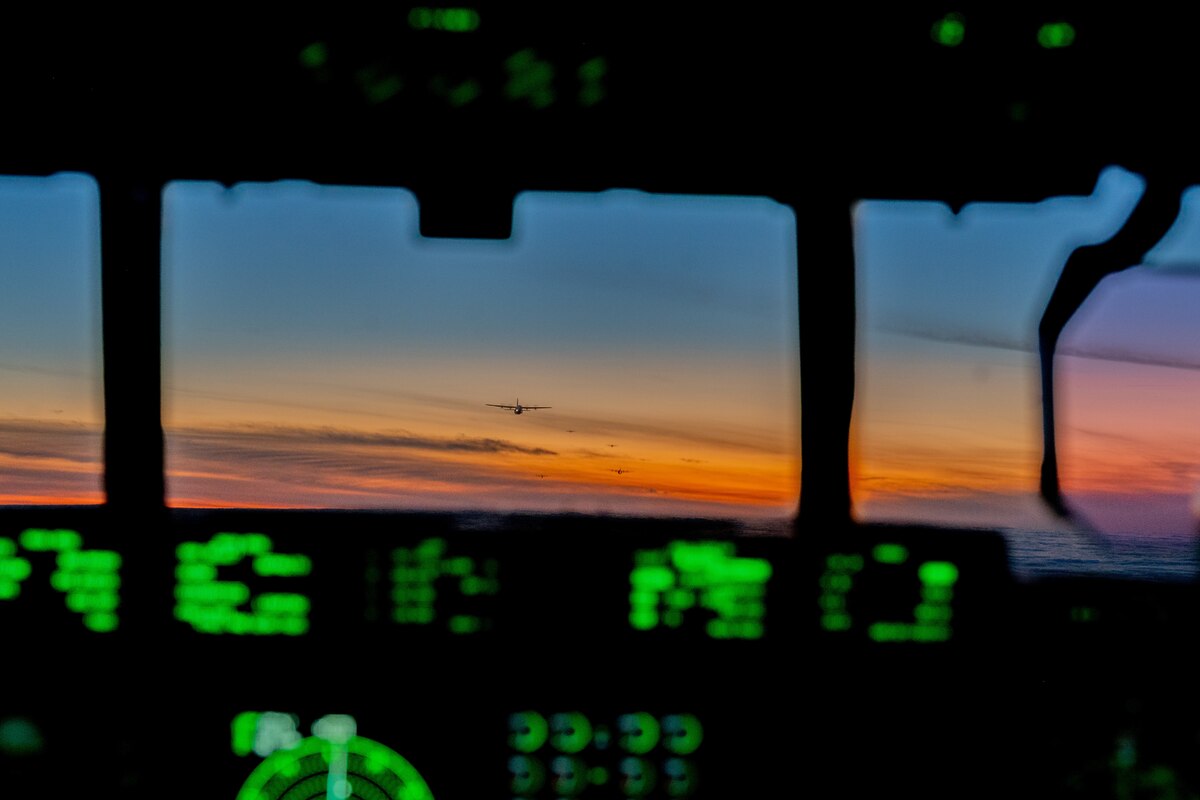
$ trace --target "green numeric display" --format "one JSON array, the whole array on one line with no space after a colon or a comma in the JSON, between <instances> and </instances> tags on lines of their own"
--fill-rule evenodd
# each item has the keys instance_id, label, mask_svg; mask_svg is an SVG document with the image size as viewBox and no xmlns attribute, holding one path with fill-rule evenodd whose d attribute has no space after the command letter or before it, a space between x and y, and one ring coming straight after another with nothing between
<instances>
[{"instance_id":1,"label":"green numeric display","mask_svg":"<svg viewBox=\"0 0 1200 800\"><path fill-rule=\"evenodd\" d=\"M198 632L208 634L271 635L298 636L308 632L310 601L307 595L295 592L265 592L253 595L248 584L242 581L218 579L219 570L248 562L254 575L260 578L308 577L312 571L312 560L304 554L285 554L272 552L272 540L262 533L223 533L215 534L209 542L183 542L177 548L175 618L189 624Z\"/></svg>"},{"instance_id":2,"label":"green numeric display","mask_svg":"<svg viewBox=\"0 0 1200 800\"><path fill-rule=\"evenodd\" d=\"M912 565L908 548L898 543L881 543L873 547L869 553L837 552L828 554L819 582L820 625L826 632L842 634L857 630L865 630L867 637L876 642L910 642L927 643L948 641L952 635L954 587L959 577L958 567L950 561L928 560ZM863 621L856 618L852 600L854 587L866 581L896 582L903 586L914 573L918 583L918 600L911 608L911 615L906 618Z\"/></svg>"},{"instance_id":3,"label":"green numeric display","mask_svg":"<svg viewBox=\"0 0 1200 800\"><path fill-rule=\"evenodd\" d=\"M65 595L66 608L82 616L83 624L90 630L103 633L115 630L120 622L118 617L121 558L114 550L83 549L83 539L78 531L65 529L30 528L23 531L16 540L0 536L0 601L15 600L20 596L22 585L34 571L32 559L44 555L54 557L55 570L50 574L50 586Z\"/></svg>"},{"instance_id":4,"label":"green numeric display","mask_svg":"<svg viewBox=\"0 0 1200 800\"><path fill-rule=\"evenodd\" d=\"M706 623L706 633L714 639L759 639L764 631L766 585L772 574L772 566L766 559L738 557L732 542L698 542L676 541L664 549L635 552L635 565L630 574L630 625L637 630L651 630L661 625L676 628L682 625L685 614L693 609L705 609L715 616Z\"/></svg>"}]
</instances>

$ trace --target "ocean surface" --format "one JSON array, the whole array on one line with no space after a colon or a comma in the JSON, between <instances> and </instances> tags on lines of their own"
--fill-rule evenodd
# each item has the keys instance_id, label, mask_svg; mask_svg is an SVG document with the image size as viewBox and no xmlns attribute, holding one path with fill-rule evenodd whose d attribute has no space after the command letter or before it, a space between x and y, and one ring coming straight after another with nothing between
<instances>
[{"instance_id":1,"label":"ocean surface","mask_svg":"<svg viewBox=\"0 0 1200 800\"><path fill-rule=\"evenodd\" d=\"M1200 538L1195 534L1105 534L1076 530L1042 530L1000 529L1007 545L1010 568L1017 580L1027 580L1062 575L1109 577L1159 581L1184 582L1196 580L1198 572Z\"/></svg>"}]
</instances>

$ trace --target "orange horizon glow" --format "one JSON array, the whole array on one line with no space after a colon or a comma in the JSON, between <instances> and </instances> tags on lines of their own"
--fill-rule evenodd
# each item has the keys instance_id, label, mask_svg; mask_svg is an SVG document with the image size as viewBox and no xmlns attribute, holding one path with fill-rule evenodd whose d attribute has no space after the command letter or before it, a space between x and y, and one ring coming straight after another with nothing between
<instances>
[{"instance_id":1,"label":"orange horizon glow","mask_svg":"<svg viewBox=\"0 0 1200 800\"><path fill-rule=\"evenodd\" d=\"M737 447L679 450L660 444L636 448L637 456L602 445L607 436L571 436L572 443L560 450L509 440L419 436L406 432L392 444L385 433L350 429L253 427L168 429L168 472L168 506L176 508L247 507L302 508L375 508L562 511L595 509L647 511L659 505L666 514L685 509L717 515L788 516L794 513L798 495L798 467L782 454L737 452ZM471 445L478 441L497 448L498 452L447 452L436 449ZM188 449L198 444L218 449L220 458ZM546 443L555 437L542 433L537 440Z\"/></svg>"}]
</instances>

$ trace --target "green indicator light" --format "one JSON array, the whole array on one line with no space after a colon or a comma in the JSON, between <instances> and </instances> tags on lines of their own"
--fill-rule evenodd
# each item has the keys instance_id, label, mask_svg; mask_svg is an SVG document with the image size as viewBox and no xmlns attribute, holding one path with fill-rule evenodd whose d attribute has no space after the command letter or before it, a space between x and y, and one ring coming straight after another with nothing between
<instances>
[{"instance_id":1,"label":"green indicator light","mask_svg":"<svg viewBox=\"0 0 1200 800\"><path fill-rule=\"evenodd\" d=\"M598 80L602 78L606 75L608 67L606 59L602 57L595 57L583 63L578 70L578 74L581 79L591 81Z\"/></svg>"},{"instance_id":2,"label":"green indicator light","mask_svg":"<svg viewBox=\"0 0 1200 800\"><path fill-rule=\"evenodd\" d=\"M736 635L741 638L748 639L760 639L764 634L764 626L758 621L749 620L738 623Z\"/></svg>"},{"instance_id":3,"label":"green indicator light","mask_svg":"<svg viewBox=\"0 0 1200 800\"><path fill-rule=\"evenodd\" d=\"M176 555L180 562L189 563L193 563L202 561L204 556L204 549L202 545L196 542L183 542L176 547Z\"/></svg>"},{"instance_id":4,"label":"green indicator light","mask_svg":"<svg viewBox=\"0 0 1200 800\"><path fill-rule=\"evenodd\" d=\"M256 613L272 615L289 615L302 616L308 613L310 606L310 600L305 595L290 593L270 593L260 595L254 599L252 605Z\"/></svg>"},{"instance_id":5,"label":"green indicator light","mask_svg":"<svg viewBox=\"0 0 1200 800\"><path fill-rule=\"evenodd\" d=\"M457 634L468 634L476 632L480 630L482 626L481 620L478 617L465 615L458 615L451 617L448 621L448 627L451 632Z\"/></svg>"},{"instance_id":6,"label":"green indicator light","mask_svg":"<svg viewBox=\"0 0 1200 800\"><path fill-rule=\"evenodd\" d=\"M0 580L4 580L14 582L19 582L25 580L31 573L31 566L27 559L10 557L0 559Z\"/></svg>"},{"instance_id":7,"label":"green indicator light","mask_svg":"<svg viewBox=\"0 0 1200 800\"><path fill-rule=\"evenodd\" d=\"M918 576L923 583L931 587L950 587L958 580L958 569L953 563L942 561L931 561L922 563L918 569Z\"/></svg>"},{"instance_id":8,"label":"green indicator light","mask_svg":"<svg viewBox=\"0 0 1200 800\"><path fill-rule=\"evenodd\" d=\"M449 575L459 577L467 575L473 571L474 567L474 563L472 559L468 557L463 556L455 558L447 559L442 566L443 572Z\"/></svg>"},{"instance_id":9,"label":"green indicator light","mask_svg":"<svg viewBox=\"0 0 1200 800\"><path fill-rule=\"evenodd\" d=\"M586 716L578 712L552 714L550 721L550 743L553 748L563 753L574 754L584 749L592 739L592 725Z\"/></svg>"},{"instance_id":10,"label":"green indicator light","mask_svg":"<svg viewBox=\"0 0 1200 800\"><path fill-rule=\"evenodd\" d=\"M871 624L868 629L868 636L875 642L890 642L911 640L913 636L912 630L915 626L906 623L888 622L877 622Z\"/></svg>"},{"instance_id":11,"label":"green indicator light","mask_svg":"<svg viewBox=\"0 0 1200 800\"><path fill-rule=\"evenodd\" d=\"M861 570L864 565L863 557L859 554L846 554L834 553L826 557L826 568L832 571L843 572L856 572Z\"/></svg>"},{"instance_id":12,"label":"green indicator light","mask_svg":"<svg viewBox=\"0 0 1200 800\"><path fill-rule=\"evenodd\" d=\"M607 784L610 778L608 770L600 766L594 766L588 770L588 781L594 785L602 785Z\"/></svg>"},{"instance_id":13,"label":"green indicator light","mask_svg":"<svg viewBox=\"0 0 1200 800\"><path fill-rule=\"evenodd\" d=\"M749 583L766 583L771 576L772 568L769 562L763 559L739 558L728 561L728 579L735 581Z\"/></svg>"},{"instance_id":14,"label":"green indicator light","mask_svg":"<svg viewBox=\"0 0 1200 800\"><path fill-rule=\"evenodd\" d=\"M23 717L8 717L7 720L0 720L0 754L13 757L26 756L41 752L44 745L41 732L36 725Z\"/></svg>"},{"instance_id":15,"label":"green indicator light","mask_svg":"<svg viewBox=\"0 0 1200 800\"><path fill-rule=\"evenodd\" d=\"M111 613L93 612L85 615L83 621L85 626L94 631L103 633L110 632L116 629L119 623L117 615Z\"/></svg>"},{"instance_id":16,"label":"green indicator light","mask_svg":"<svg viewBox=\"0 0 1200 800\"><path fill-rule=\"evenodd\" d=\"M12 600L19 596L20 592L20 588L19 583L11 580L0 578L0 600Z\"/></svg>"},{"instance_id":17,"label":"green indicator light","mask_svg":"<svg viewBox=\"0 0 1200 800\"><path fill-rule=\"evenodd\" d=\"M824 630L836 632L850 630L852 623L852 619L850 615L846 613L826 613L821 616L821 625Z\"/></svg>"},{"instance_id":18,"label":"green indicator light","mask_svg":"<svg viewBox=\"0 0 1200 800\"><path fill-rule=\"evenodd\" d=\"M547 742L549 727L544 717L536 711L525 711L511 714L509 718L509 732L508 743L514 749L523 753L534 753Z\"/></svg>"},{"instance_id":19,"label":"green indicator light","mask_svg":"<svg viewBox=\"0 0 1200 800\"><path fill-rule=\"evenodd\" d=\"M921 642L942 642L946 641L950 638L951 632L949 627L945 625L918 624L913 626L912 635L914 640Z\"/></svg>"},{"instance_id":20,"label":"green indicator light","mask_svg":"<svg viewBox=\"0 0 1200 800\"><path fill-rule=\"evenodd\" d=\"M235 717L231 724L231 747L234 754L238 756L248 756L253 752L259 719L262 715L258 712L242 712Z\"/></svg>"},{"instance_id":21,"label":"green indicator light","mask_svg":"<svg viewBox=\"0 0 1200 800\"><path fill-rule=\"evenodd\" d=\"M300 63L305 67L313 69L323 67L328 61L329 56L327 44L321 42L317 42L307 46L300 51L299 56Z\"/></svg>"},{"instance_id":22,"label":"green indicator light","mask_svg":"<svg viewBox=\"0 0 1200 800\"><path fill-rule=\"evenodd\" d=\"M963 15L956 13L951 13L934 23L931 29L931 37L936 43L949 47L955 47L962 43L965 36L965 21Z\"/></svg>"},{"instance_id":23,"label":"green indicator light","mask_svg":"<svg viewBox=\"0 0 1200 800\"><path fill-rule=\"evenodd\" d=\"M844 592L848 591L852 588L853 582L849 575L824 573L821 577L819 583L822 589L837 592Z\"/></svg>"},{"instance_id":24,"label":"green indicator light","mask_svg":"<svg viewBox=\"0 0 1200 800\"><path fill-rule=\"evenodd\" d=\"M597 57L584 62L579 68L577 74L582 85L579 94L579 103L583 106L592 106L601 102L606 94L602 84L602 80L608 69L607 61L601 57Z\"/></svg>"},{"instance_id":25,"label":"green indicator light","mask_svg":"<svg viewBox=\"0 0 1200 800\"><path fill-rule=\"evenodd\" d=\"M668 606L682 610L686 610L693 607L696 602L695 593L686 590L678 589L667 592L666 599Z\"/></svg>"},{"instance_id":26,"label":"green indicator light","mask_svg":"<svg viewBox=\"0 0 1200 800\"><path fill-rule=\"evenodd\" d=\"M311 574L312 568L312 562L308 556L300 554L292 555L273 553L269 553L256 556L253 566L255 573L264 577L274 576L283 577L301 577Z\"/></svg>"},{"instance_id":27,"label":"green indicator light","mask_svg":"<svg viewBox=\"0 0 1200 800\"><path fill-rule=\"evenodd\" d=\"M35 724L23 717L11 717L0 721L0 754L13 757L27 756L41 752L44 746L43 737Z\"/></svg>"},{"instance_id":28,"label":"green indicator light","mask_svg":"<svg viewBox=\"0 0 1200 800\"><path fill-rule=\"evenodd\" d=\"M657 626L659 618L656 610L642 607L636 607L630 612L629 619L630 623L633 628L639 630L650 630Z\"/></svg>"},{"instance_id":29,"label":"green indicator light","mask_svg":"<svg viewBox=\"0 0 1200 800\"><path fill-rule=\"evenodd\" d=\"M644 755L657 746L661 734L659 722L656 718L645 712L621 715L618 719L617 726L619 731L618 744L621 748L636 755Z\"/></svg>"},{"instance_id":30,"label":"green indicator light","mask_svg":"<svg viewBox=\"0 0 1200 800\"><path fill-rule=\"evenodd\" d=\"M31 528L22 532L19 537L21 547L30 551L62 551L78 549L82 542L80 535L76 531L63 529L52 530L35 528Z\"/></svg>"},{"instance_id":31,"label":"green indicator light","mask_svg":"<svg viewBox=\"0 0 1200 800\"><path fill-rule=\"evenodd\" d=\"M408 22L410 27L419 30L424 30L432 28L434 23L434 14L433 9L425 7L415 7L409 11Z\"/></svg>"},{"instance_id":32,"label":"green indicator light","mask_svg":"<svg viewBox=\"0 0 1200 800\"><path fill-rule=\"evenodd\" d=\"M121 558L119 554L113 551L97 550L73 550L59 553L56 560L60 569L83 572L115 572L121 565Z\"/></svg>"},{"instance_id":33,"label":"green indicator light","mask_svg":"<svg viewBox=\"0 0 1200 800\"><path fill-rule=\"evenodd\" d=\"M1075 42L1076 32L1073 26L1066 22L1044 23L1039 29L1037 35L1038 42L1043 48L1052 49L1069 47Z\"/></svg>"},{"instance_id":34,"label":"green indicator light","mask_svg":"<svg viewBox=\"0 0 1200 800\"><path fill-rule=\"evenodd\" d=\"M469 8L440 8L416 7L409 12L408 23L411 28L418 30L438 30L456 33L472 32L478 28L480 23L480 16L478 12Z\"/></svg>"},{"instance_id":35,"label":"green indicator light","mask_svg":"<svg viewBox=\"0 0 1200 800\"><path fill-rule=\"evenodd\" d=\"M722 639L729 638L731 634L731 628L729 622L719 619L709 621L706 625L706 631L709 636L713 638Z\"/></svg>"},{"instance_id":36,"label":"green indicator light","mask_svg":"<svg viewBox=\"0 0 1200 800\"><path fill-rule=\"evenodd\" d=\"M632 606L643 606L656 607L659 596L656 592L650 591L632 591L629 595L629 600Z\"/></svg>"},{"instance_id":37,"label":"green indicator light","mask_svg":"<svg viewBox=\"0 0 1200 800\"><path fill-rule=\"evenodd\" d=\"M672 563L682 571L702 571L711 566L720 563L724 560L733 556L734 549L732 543L722 542L680 542L671 543L670 548Z\"/></svg>"},{"instance_id":38,"label":"green indicator light","mask_svg":"<svg viewBox=\"0 0 1200 800\"><path fill-rule=\"evenodd\" d=\"M524 49L514 54L505 60L505 67L509 74L504 90L505 96L511 100L526 100L535 108L543 108L553 103L555 99L555 94L553 89L554 67L548 62L540 60L532 49Z\"/></svg>"},{"instance_id":39,"label":"green indicator light","mask_svg":"<svg viewBox=\"0 0 1200 800\"><path fill-rule=\"evenodd\" d=\"M939 604L934 604L922 603L915 608L914 615L917 621L922 623L929 622L943 622L949 620L952 615L951 609L947 606Z\"/></svg>"},{"instance_id":40,"label":"green indicator light","mask_svg":"<svg viewBox=\"0 0 1200 800\"><path fill-rule=\"evenodd\" d=\"M1070 614L1072 621L1077 622L1090 622L1095 620L1097 616L1097 611L1093 608L1084 606L1071 607Z\"/></svg>"},{"instance_id":41,"label":"green indicator light","mask_svg":"<svg viewBox=\"0 0 1200 800\"><path fill-rule=\"evenodd\" d=\"M55 571L50 578L51 586L60 592L68 592L79 590L113 591L120 587L120 575L100 573L99 574Z\"/></svg>"},{"instance_id":42,"label":"green indicator light","mask_svg":"<svg viewBox=\"0 0 1200 800\"><path fill-rule=\"evenodd\" d=\"M115 592L99 592L95 593L74 593L68 594L67 601L68 607L81 612L113 612L120 604L119 598ZM73 599L81 601L78 608L72 603Z\"/></svg>"},{"instance_id":43,"label":"green indicator light","mask_svg":"<svg viewBox=\"0 0 1200 800\"><path fill-rule=\"evenodd\" d=\"M636 567L630 574L631 583L636 589L647 592L660 592L672 588L674 584L674 572L666 567Z\"/></svg>"},{"instance_id":44,"label":"green indicator light","mask_svg":"<svg viewBox=\"0 0 1200 800\"><path fill-rule=\"evenodd\" d=\"M949 602L953 595L953 588L950 586L944 586L924 585L921 590L923 599L928 602Z\"/></svg>"},{"instance_id":45,"label":"green indicator light","mask_svg":"<svg viewBox=\"0 0 1200 800\"><path fill-rule=\"evenodd\" d=\"M177 580L185 583L195 583L211 581L216 579L217 571L215 567L209 564L189 563L183 563L176 567L176 576Z\"/></svg>"},{"instance_id":46,"label":"green indicator light","mask_svg":"<svg viewBox=\"0 0 1200 800\"><path fill-rule=\"evenodd\" d=\"M11 539L3 537L0 537L0 559L6 559L16 554L16 543Z\"/></svg>"},{"instance_id":47,"label":"green indicator light","mask_svg":"<svg viewBox=\"0 0 1200 800\"><path fill-rule=\"evenodd\" d=\"M445 551L447 544L446 540L441 538L433 538L422 541L415 549L415 554L418 558L427 560L440 559Z\"/></svg>"},{"instance_id":48,"label":"green indicator light","mask_svg":"<svg viewBox=\"0 0 1200 800\"><path fill-rule=\"evenodd\" d=\"M902 564L908 559L908 551L903 545L890 543L876 545L872 552L872 556L876 562L890 564Z\"/></svg>"},{"instance_id":49,"label":"green indicator light","mask_svg":"<svg viewBox=\"0 0 1200 800\"><path fill-rule=\"evenodd\" d=\"M301 740L294 748L275 751L253 771L238 794L236 800L296 800L320 797L360 797L372 800L432 800L433 795L425 781L410 763L393 751L374 741L356 736L343 743L335 743L313 736ZM361 787L367 792L360 795L355 787Z\"/></svg>"},{"instance_id":50,"label":"green indicator light","mask_svg":"<svg viewBox=\"0 0 1200 800\"><path fill-rule=\"evenodd\" d=\"M635 564L639 566L662 566L669 563L669 557L667 553L663 551L651 550L635 551L634 558Z\"/></svg>"},{"instance_id":51,"label":"green indicator light","mask_svg":"<svg viewBox=\"0 0 1200 800\"><path fill-rule=\"evenodd\" d=\"M367 101L372 104L379 104L385 102L403 90L403 82L398 75L390 74L382 74L373 69L364 69L356 73L355 77Z\"/></svg>"},{"instance_id":52,"label":"green indicator light","mask_svg":"<svg viewBox=\"0 0 1200 800\"><path fill-rule=\"evenodd\" d=\"M177 600L216 605L236 606L246 602L250 599L250 590L246 584L239 582L213 582L201 584L188 584L177 586L175 592Z\"/></svg>"},{"instance_id":53,"label":"green indicator light","mask_svg":"<svg viewBox=\"0 0 1200 800\"><path fill-rule=\"evenodd\" d=\"M703 730L699 719L691 714L673 714L663 717L661 727L663 746L669 751L678 755L688 755L698 749L703 739Z\"/></svg>"}]
</instances>

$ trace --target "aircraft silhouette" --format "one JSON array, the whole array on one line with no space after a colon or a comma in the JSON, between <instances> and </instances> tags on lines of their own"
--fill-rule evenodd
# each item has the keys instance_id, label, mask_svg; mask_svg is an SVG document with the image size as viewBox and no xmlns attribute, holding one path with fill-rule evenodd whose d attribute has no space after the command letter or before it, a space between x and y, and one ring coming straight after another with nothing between
<instances>
[{"instance_id":1,"label":"aircraft silhouette","mask_svg":"<svg viewBox=\"0 0 1200 800\"><path fill-rule=\"evenodd\" d=\"M486 404L484 405L510 410L512 410L514 414L519 415L528 410L547 409L552 407L546 406L525 406L521 404L518 399L515 405L497 404Z\"/></svg>"}]
</instances>

